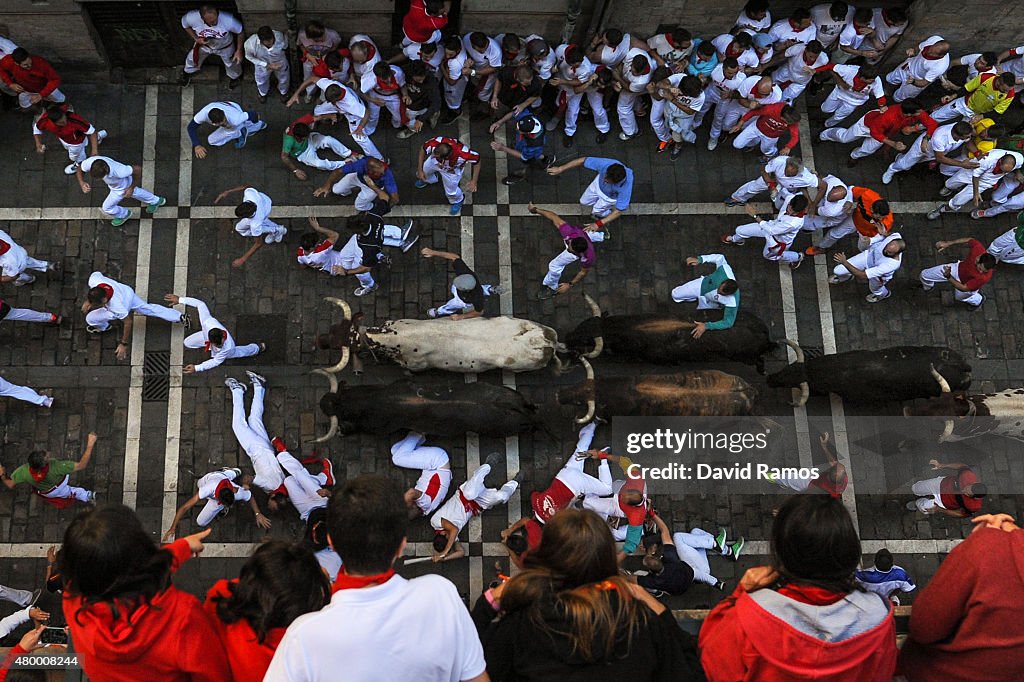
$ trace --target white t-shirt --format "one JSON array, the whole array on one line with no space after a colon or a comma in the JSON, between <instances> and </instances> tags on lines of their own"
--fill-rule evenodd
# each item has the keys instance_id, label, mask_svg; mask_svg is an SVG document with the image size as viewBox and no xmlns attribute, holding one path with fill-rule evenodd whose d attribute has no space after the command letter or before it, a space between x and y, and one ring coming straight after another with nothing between
<instances>
[{"instance_id":1,"label":"white t-shirt","mask_svg":"<svg viewBox=\"0 0 1024 682\"><path fill-rule=\"evenodd\" d=\"M237 470L227 470L208 473L201 478L198 484L198 495L200 499L216 501L215 494L218 487L222 481L226 480L231 482L231 486L234 493L236 502L247 502L251 497L251 493L248 489L235 485L233 482L237 475ZM223 506L218 503L218 508Z\"/></svg>"},{"instance_id":2,"label":"white t-shirt","mask_svg":"<svg viewBox=\"0 0 1024 682\"><path fill-rule=\"evenodd\" d=\"M738 63L740 67L741 71L746 68L756 68L760 66L760 57L754 49L750 48L746 48L741 54L736 57ZM720 62L725 60L727 49L734 39L734 35L726 33L718 36L711 41L718 53Z\"/></svg>"},{"instance_id":3,"label":"white t-shirt","mask_svg":"<svg viewBox=\"0 0 1024 682\"><path fill-rule=\"evenodd\" d=\"M817 207L817 212L819 216L830 218L836 218L844 214L844 208L847 203L853 203L852 193L848 185L840 179L833 175L827 175L822 179L826 184L826 188L821 200ZM828 197L831 192L838 187L846 188L846 195L842 198L836 201L832 201Z\"/></svg>"},{"instance_id":4,"label":"white t-shirt","mask_svg":"<svg viewBox=\"0 0 1024 682\"><path fill-rule=\"evenodd\" d=\"M423 493L415 502L425 516L434 511L441 503L447 495L452 479L452 473L450 468L432 468L422 470L414 488Z\"/></svg>"},{"instance_id":5,"label":"white t-shirt","mask_svg":"<svg viewBox=\"0 0 1024 682\"><path fill-rule=\"evenodd\" d=\"M800 42L789 47L785 53L787 60L773 75L774 83L790 83L805 84L809 83L817 69L827 64L829 60L825 52L820 53L812 64L807 64L805 58L805 45Z\"/></svg>"},{"instance_id":6,"label":"white t-shirt","mask_svg":"<svg viewBox=\"0 0 1024 682\"><path fill-rule=\"evenodd\" d=\"M366 43L371 47L368 51L369 56L364 63L356 63L354 59L352 61L352 70L358 81L362 78L365 73L372 72L374 65L381 60L380 52L374 41L368 36L364 34L356 34L350 39L349 44L350 50L353 44L361 42Z\"/></svg>"},{"instance_id":7,"label":"white t-shirt","mask_svg":"<svg viewBox=\"0 0 1024 682\"><path fill-rule=\"evenodd\" d=\"M817 29L813 22L807 27L802 29L794 27L788 18L776 22L770 29L769 34L775 43L787 41L794 41L805 44L815 39Z\"/></svg>"},{"instance_id":8,"label":"white t-shirt","mask_svg":"<svg viewBox=\"0 0 1024 682\"><path fill-rule=\"evenodd\" d=\"M737 88L737 93L741 98L756 100L759 106L765 106L782 101L782 95L781 90L778 86L773 84L771 92L767 95L761 96L756 93L756 86L761 81L762 75L754 75L746 76Z\"/></svg>"},{"instance_id":9,"label":"white t-shirt","mask_svg":"<svg viewBox=\"0 0 1024 682\"><path fill-rule=\"evenodd\" d=\"M234 42L233 34L240 34L243 29L241 22L228 12L219 11L217 21L214 26L209 26L204 22L199 9L187 12L181 19L181 27L186 28L191 28L197 36L205 39L207 47L212 50L220 50L233 46Z\"/></svg>"},{"instance_id":10,"label":"white t-shirt","mask_svg":"<svg viewBox=\"0 0 1024 682\"><path fill-rule=\"evenodd\" d=\"M723 64L718 64L713 70L710 77L710 81L705 89L705 94L711 96L712 92L720 100L726 96L729 92L736 90L746 77L742 70L738 70L731 78L726 78Z\"/></svg>"},{"instance_id":11,"label":"white t-shirt","mask_svg":"<svg viewBox=\"0 0 1024 682\"><path fill-rule=\"evenodd\" d=\"M981 73L995 73L996 71L995 67L991 65L984 72L980 72L975 65L977 61L981 57L981 53L975 53L971 54L965 55L954 61L954 63L966 66L968 73L967 80L970 80L976 77Z\"/></svg>"},{"instance_id":12,"label":"white t-shirt","mask_svg":"<svg viewBox=\"0 0 1024 682\"><path fill-rule=\"evenodd\" d=\"M870 96L874 96L876 100L885 96L883 85L880 77L876 76L864 90L845 89L837 87L835 91L836 97L844 101L857 104L862 104L868 100ZM850 65L836 65L833 70L846 83L852 88L854 84L854 78L859 72L861 67Z\"/></svg>"},{"instance_id":13,"label":"white t-shirt","mask_svg":"<svg viewBox=\"0 0 1024 682\"><path fill-rule=\"evenodd\" d=\"M264 45L257 33L250 36L243 44L244 53L247 60L258 66L265 67L269 64L283 64L287 59L288 38L281 32L274 29L273 34L275 39L274 44L269 48Z\"/></svg>"},{"instance_id":14,"label":"white t-shirt","mask_svg":"<svg viewBox=\"0 0 1024 682\"><path fill-rule=\"evenodd\" d=\"M321 78L316 81L316 87L320 89L322 98L326 93L328 87L335 85L341 87L344 94L342 98L333 103L323 101L314 108L314 115L337 113L356 119L362 119L366 111L365 105L359 95L351 88L331 79Z\"/></svg>"},{"instance_id":15,"label":"white t-shirt","mask_svg":"<svg viewBox=\"0 0 1024 682\"><path fill-rule=\"evenodd\" d=\"M893 259L883 253L884 248L891 242L897 239L902 239L900 233L894 232L887 237L870 245L867 251L867 266L864 270L866 276L870 279L879 279L886 280L890 279L902 264L902 253Z\"/></svg>"},{"instance_id":16,"label":"white t-shirt","mask_svg":"<svg viewBox=\"0 0 1024 682\"><path fill-rule=\"evenodd\" d=\"M745 11L741 11L734 24L741 29L748 29L754 32L761 32L767 30L772 24L772 19L770 11L765 13L765 16L759 20L755 20L749 17Z\"/></svg>"},{"instance_id":17,"label":"white t-shirt","mask_svg":"<svg viewBox=\"0 0 1024 682\"><path fill-rule=\"evenodd\" d=\"M474 68L482 68L487 66L498 68L502 66L503 53L500 44L493 38L487 36L487 46L483 52L478 51L472 44L470 40L470 32L463 37L463 46L467 54L473 63Z\"/></svg>"},{"instance_id":18,"label":"white t-shirt","mask_svg":"<svg viewBox=\"0 0 1024 682\"><path fill-rule=\"evenodd\" d=\"M111 279L97 271L91 274L88 281L89 289L102 285L110 287L113 291L113 295L107 302L105 306L115 319L124 319L131 311L136 294L131 287Z\"/></svg>"},{"instance_id":19,"label":"white t-shirt","mask_svg":"<svg viewBox=\"0 0 1024 682\"><path fill-rule=\"evenodd\" d=\"M693 48L693 42L685 49L671 45L665 34L657 34L648 39L647 43L650 49L654 50L667 64L671 66L688 58L692 52Z\"/></svg>"},{"instance_id":20,"label":"white t-shirt","mask_svg":"<svg viewBox=\"0 0 1024 682\"><path fill-rule=\"evenodd\" d=\"M928 59L921 54L925 48L943 40L941 36L936 35L928 38L919 44L917 54L906 62L906 69L913 78L926 80L932 82L948 70L950 59L948 53L939 59Z\"/></svg>"},{"instance_id":21,"label":"white t-shirt","mask_svg":"<svg viewBox=\"0 0 1024 682\"><path fill-rule=\"evenodd\" d=\"M813 7L810 11L812 21L816 31L816 38L826 49L830 49L836 42L842 32L852 20L855 9L849 6L845 17L838 21L832 17L830 10L831 3L825 3Z\"/></svg>"},{"instance_id":22,"label":"white t-shirt","mask_svg":"<svg viewBox=\"0 0 1024 682\"><path fill-rule=\"evenodd\" d=\"M18 46L5 36L0 35L0 58L1 58L13 52Z\"/></svg>"},{"instance_id":23,"label":"white t-shirt","mask_svg":"<svg viewBox=\"0 0 1024 682\"><path fill-rule=\"evenodd\" d=\"M548 53L543 59L536 61L531 60L533 69L542 80L548 80L552 77L556 62L555 50L551 50L549 45ZM545 40L537 34L532 34L523 39L524 47L524 52L529 43L536 39Z\"/></svg>"},{"instance_id":24,"label":"white t-shirt","mask_svg":"<svg viewBox=\"0 0 1024 682\"><path fill-rule=\"evenodd\" d=\"M566 62L565 55L568 45L564 44L555 49L557 71L560 78L566 80L577 80L584 81L590 78L595 70L594 66L585 55L579 66L575 67Z\"/></svg>"},{"instance_id":25,"label":"white t-shirt","mask_svg":"<svg viewBox=\"0 0 1024 682\"><path fill-rule=\"evenodd\" d=\"M868 35L858 33L856 24L852 20L841 33L839 39L839 46L857 50L867 48L863 44Z\"/></svg>"},{"instance_id":26,"label":"white t-shirt","mask_svg":"<svg viewBox=\"0 0 1024 682\"><path fill-rule=\"evenodd\" d=\"M800 172L795 176L786 176L786 165L790 157L786 156L778 156L764 165L764 172L774 177L780 186L794 193L798 192L804 188L817 187L819 181L817 175L806 166L802 166Z\"/></svg>"},{"instance_id":27,"label":"white t-shirt","mask_svg":"<svg viewBox=\"0 0 1024 682\"><path fill-rule=\"evenodd\" d=\"M457 81L461 79L468 78L462 75L466 63L469 59L469 56L463 47L460 52L453 57L447 60L447 68L449 76ZM444 83L447 85L447 81Z\"/></svg>"},{"instance_id":28,"label":"white t-shirt","mask_svg":"<svg viewBox=\"0 0 1024 682\"><path fill-rule=\"evenodd\" d=\"M2 272L3 276L10 277L16 276L23 272L27 263L28 254L26 250L15 242L11 236L4 231L0 229L0 241L6 242L9 246L8 250L0 256L0 272Z\"/></svg>"},{"instance_id":29,"label":"white t-shirt","mask_svg":"<svg viewBox=\"0 0 1024 682\"><path fill-rule=\"evenodd\" d=\"M243 218L236 225L236 231L244 237L257 237L263 235L267 230L263 230L272 208L272 201L269 196L251 187L245 189L243 193L243 202L253 203L257 208L252 218Z\"/></svg>"},{"instance_id":30,"label":"white t-shirt","mask_svg":"<svg viewBox=\"0 0 1024 682\"><path fill-rule=\"evenodd\" d=\"M966 143L966 140L957 140L953 137L952 132L956 122L938 126L930 139L929 144L932 151L932 159L935 152L941 152L948 156L954 150Z\"/></svg>"},{"instance_id":31,"label":"white t-shirt","mask_svg":"<svg viewBox=\"0 0 1024 682\"><path fill-rule=\"evenodd\" d=\"M1001 68L1014 74L1017 79L1024 78L1024 44L1010 50L1010 53L1017 57L1013 59L1008 59L1001 64Z\"/></svg>"},{"instance_id":32,"label":"white t-shirt","mask_svg":"<svg viewBox=\"0 0 1024 682\"><path fill-rule=\"evenodd\" d=\"M345 589L335 592L329 604L319 611L301 616L292 623L278 647L264 679L276 682L336 682L341 679L362 682L457 682L480 676L486 669L482 646L471 618L454 585L442 576L426 575L409 580L396 575L383 584L359 589Z\"/></svg>"},{"instance_id":33,"label":"white t-shirt","mask_svg":"<svg viewBox=\"0 0 1024 682\"><path fill-rule=\"evenodd\" d=\"M321 270L333 275L333 267L338 266L344 267L342 262L345 258L341 251L334 250L331 242L325 240L319 244L315 249L307 253L300 251L297 260L300 264L316 269ZM357 237L353 235L346 247Z\"/></svg>"},{"instance_id":34,"label":"white t-shirt","mask_svg":"<svg viewBox=\"0 0 1024 682\"><path fill-rule=\"evenodd\" d=\"M885 43L893 36L902 34L907 28L907 23L895 26L890 26L885 20L883 16L883 9L876 7L873 11L873 18L872 22L875 30L874 36L874 40L880 45Z\"/></svg>"},{"instance_id":35,"label":"white t-shirt","mask_svg":"<svg viewBox=\"0 0 1024 682\"><path fill-rule=\"evenodd\" d=\"M442 530L442 519L446 519L460 531L461 531L474 515L474 512L466 508L462 501L462 495L459 494L464 492L464 487L467 483L463 483L457 490L430 518L430 525L436 530Z\"/></svg>"},{"instance_id":36,"label":"white t-shirt","mask_svg":"<svg viewBox=\"0 0 1024 682\"><path fill-rule=\"evenodd\" d=\"M624 78L629 84L628 88L630 92L637 93L644 92L653 72L653 61L645 50L637 48L632 48L627 52L626 56L622 61L622 66ZM648 61L648 67L645 73L638 75L634 74L631 68L632 60L638 56L644 56Z\"/></svg>"},{"instance_id":37,"label":"white t-shirt","mask_svg":"<svg viewBox=\"0 0 1024 682\"><path fill-rule=\"evenodd\" d=\"M314 40L309 38L306 33L305 29L300 30L298 34L297 41L298 45L308 54L314 57L321 58L325 57L328 53L335 50L341 43L341 37L338 32L330 28L325 28L324 34L320 39Z\"/></svg>"},{"instance_id":38,"label":"white t-shirt","mask_svg":"<svg viewBox=\"0 0 1024 682\"><path fill-rule=\"evenodd\" d=\"M1016 152L994 148L979 159L979 167L973 170L973 177L979 178L981 183L987 183L993 185L1004 177L1008 177L1010 173L1004 173L998 172L998 165L1003 156L1010 155L1015 159L1015 165L1012 170L1020 169L1024 160L1024 156Z\"/></svg>"},{"instance_id":39,"label":"white t-shirt","mask_svg":"<svg viewBox=\"0 0 1024 682\"><path fill-rule=\"evenodd\" d=\"M374 96L375 98L396 96L401 97L401 91L399 90L391 94L385 94L376 90L377 86L377 76L371 71L362 76L360 83L360 88L364 95ZM399 87L405 86L406 81L403 70L399 66L391 65L390 68Z\"/></svg>"},{"instance_id":40,"label":"white t-shirt","mask_svg":"<svg viewBox=\"0 0 1024 682\"><path fill-rule=\"evenodd\" d=\"M229 129L234 129L239 127L248 121L248 114L236 103L228 101L216 101L205 106L193 116L193 121L198 124L214 124L209 118L210 111L214 109L220 109L224 114L225 121Z\"/></svg>"},{"instance_id":41,"label":"white t-shirt","mask_svg":"<svg viewBox=\"0 0 1024 682\"><path fill-rule=\"evenodd\" d=\"M90 157L81 163L81 168L84 174L88 175L94 162L98 160L102 160L107 164L109 171L103 180L110 190L119 191L125 190L130 186L133 172L132 166L124 164L104 156L99 155Z\"/></svg>"},{"instance_id":42,"label":"white t-shirt","mask_svg":"<svg viewBox=\"0 0 1024 682\"><path fill-rule=\"evenodd\" d=\"M598 61L602 64L609 66L616 66L624 60L630 49L631 41L631 36L628 34L624 34L622 39L619 44L614 46L602 45L598 51Z\"/></svg>"}]
</instances>

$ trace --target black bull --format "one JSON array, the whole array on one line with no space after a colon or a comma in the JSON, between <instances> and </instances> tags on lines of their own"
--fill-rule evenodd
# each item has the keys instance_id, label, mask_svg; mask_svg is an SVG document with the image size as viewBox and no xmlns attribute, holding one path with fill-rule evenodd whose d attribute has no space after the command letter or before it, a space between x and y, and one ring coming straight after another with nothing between
<instances>
[{"instance_id":1,"label":"black bull","mask_svg":"<svg viewBox=\"0 0 1024 682\"><path fill-rule=\"evenodd\" d=\"M958 353L948 348L934 347L900 346L877 350L860 350L822 356L805 360L799 347L792 345L798 357L796 362L767 377L768 386L804 389L800 404L805 403L809 393L822 394L835 393L847 401L868 403L903 401L939 396L941 389L932 372L933 367L955 391L968 388L971 381L971 368Z\"/></svg>"},{"instance_id":2,"label":"black bull","mask_svg":"<svg viewBox=\"0 0 1024 682\"><path fill-rule=\"evenodd\" d=\"M691 335L696 322L709 322L721 319L722 310L698 310L685 317L669 314L606 315L587 319L578 325L565 339L567 349L595 358L602 350L615 358L659 364L721 360L734 361L756 366L759 372L764 373L764 356L772 352L778 345L770 340L768 325L754 315L740 310L733 326L728 329L707 331L698 340ZM603 349L595 348L595 337L603 337Z\"/></svg>"},{"instance_id":3,"label":"black bull","mask_svg":"<svg viewBox=\"0 0 1024 682\"><path fill-rule=\"evenodd\" d=\"M339 386L335 377L321 370L314 370L330 379L332 390L321 398L320 408L331 420L330 431L316 442L327 441L339 431L344 435L359 432L386 435L398 430L410 430L438 436L458 436L472 431L484 436L504 437L543 427L536 406L515 390L481 382L466 384L463 380L435 381L401 380L385 385Z\"/></svg>"}]
</instances>

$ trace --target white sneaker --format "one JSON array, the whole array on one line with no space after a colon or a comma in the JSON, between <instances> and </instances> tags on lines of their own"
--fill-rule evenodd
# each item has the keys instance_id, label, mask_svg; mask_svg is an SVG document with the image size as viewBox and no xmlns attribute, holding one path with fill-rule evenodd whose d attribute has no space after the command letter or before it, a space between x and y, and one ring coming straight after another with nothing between
<instances>
[{"instance_id":1,"label":"white sneaker","mask_svg":"<svg viewBox=\"0 0 1024 682\"><path fill-rule=\"evenodd\" d=\"M26 275L29 279L18 279L14 282L14 286L18 287L23 286L34 283L36 280L35 276L30 275Z\"/></svg>"},{"instance_id":2,"label":"white sneaker","mask_svg":"<svg viewBox=\"0 0 1024 682\"><path fill-rule=\"evenodd\" d=\"M362 286L358 288L354 291L354 296L361 297L373 292L373 291L377 290L378 286L376 283L371 286Z\"/></svg>"},{"instance_id":3,"label":"white sneaker","mask_svg":"<svg viewBox=\"0 0 1024 682\"><path fill-rule=\"evenodd\" d=\"M51 408L54 402L53 398L49 396L46 396L42 404L43 406L47 408Z\"/></svg>"},{"instance_id":4,"label":"white sneaker","mask_svg":"<svg viewBox=\"0 0 1024 682\"><path fill-rule=\"evenodd\" d=\"M883 184L888 185L892 180L895 174L891 169L892 168L887 168L883 174L881 180Z\"/></svg>"},{"instance_id":5,"label":"white sneaker","mask_svg":"<svg viewBox=\"0 0 1024 682\"><path fill-rule=\"evenodd\" d=\"M101 130L97 132L97 138L99 142L102 142L108 135L107 131L105 130Z\"/></svg>"},{"instance_id":6,"label":"white sneaker","mask_svg":"<svg viewBox=\"0 0 1024 682\"><path fill-rule=\"evenodd\" d=\"M266 381L265 377L259 374L252 371L247 370L246 373L249 378L251 383L255 385L265 385Z\"/></svg>"},{"instance_id":7,"label":"white sneaker","mask_svg":"<svg viewBox=\"0 0 1024 682\"><path fill-rule=\"evenodd\" d=\"M429 317L427 318L436 319L438 316L437 308L429 308L426 314Z\"/></svg>"},{"instance_id":8,"label":"white sneaker","mask_svg":"<svg viewBox=\"0 0 1024 682\"><path fill-rule=\"evenodd\" d=\"M244 393L246 390L246 386L237 380L231 377L229 377L224 380L225 384L231 391L238 390Z\"/></svg>"},{"instance_id":9,"label":"white sneaker","mask_svg":"<svg viewBox=\"0 0 1024 682\"><path fill-rule=\"evenodd\" d=\"M870 303L876 303L880 301L884 300L888 298L892 295L890 291L886 295L882 296L871 293L866 296L866 301Z\"/></svg>"},{"instance_id":10,"label":"white sneaker","mask_svg":"<svg viewBox=\"0 0 1024 682\"><path fill-rule=\"evenodd\" d=\"M714 137L708 139L707 148L710 152L717 148L719 142L718 138L712 138Z\"/></svg>"},{"instance_id":11,"label":"white sneaker","mask_svg":"<svg viewBox=\"0 0 1024 682\"><path fill-rule=\"evenodd\" d=\"M74 175L77 171L79 167L79 162L74 162L65 167L64 172L65 175Z\"/></svg>"},{"instance_id":12,"label":"white sneaker","mask_svg":"<svg viewBox=\"0 0 1024 682\"><path fill-rule=\"evenodd\" d=\"M277 233L274 238L274 242L276 243L280 243L283 239L283 238L287 233L287 229L283 229L283 230Z\"/></svg>"}]
</instances>

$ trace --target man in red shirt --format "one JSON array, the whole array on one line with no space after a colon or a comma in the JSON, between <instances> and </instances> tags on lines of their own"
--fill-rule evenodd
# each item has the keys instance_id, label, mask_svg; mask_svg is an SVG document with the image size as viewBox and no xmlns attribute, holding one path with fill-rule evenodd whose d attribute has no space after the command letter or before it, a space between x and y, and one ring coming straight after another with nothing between
<instances>
[{"instance_id":1,"label":"man in red shirt","mask_svg":"<svg viewBox=\"0 0 1024 682\"><path fill-rule=\"evenodd\" d=\"M79 164L87 158L86 147L88 142L92 156L98 156L98 145L108 135L105 130L97 130L90 123L76 112L69 112L67 104L51 104L33 125L33 133L37 152L43 154L46 148L42 141L44 132L52 133L61 143L68 153L71 164L64 169L66 175L75 174L84 191L85 181Z\"/></svg>"},{"instance_id":2,"label":"man in red shirt","mask_svg":"<svg viewBox=\"0 0 1024 682\"><path fill-rule=\"evenodd\" d=\"M930 290L937 284L948 282L955 290L955 299L967 303L973 311L979 310L985 298L979 291L992 277L997 263L996 257L987 252L985 245L972 237L948 241L940 241L936 243L937 252L941 252L952 246L966 244L970 247L966 258L960 262L948 263L923 270L920 275L920 284L926 291Z\"/></svg>"},{"instance_id":3,"label":"man in red shirt","mask_svg":"<svg viewBox=\"0 0 1024 682\"><path fill-rule=\"evenodd\" d=\"M985 496L987 489L968 465L959 463L949 464L941 464L933 458L929 463L934 471L949 470L952 474L914 482L912 492L919 497L914 501L907 503L906 508L912 511L919 511L925 514L941 513L955 517L966 517L980 510L982 505L981 499Z\"/></svg>"},{"instance_id":4,"label":"man in red shirt","mask_svg":"<svg viewBox=\"0 0 1024 682\"><path fill-rule=\"evenodd\" d=\"M907 99L901 103L869 112L848 128L831 127L821 131L819 140L848 143L863 139L861 145L851 151L848 167L852 167L862 158L869 156L885 145L901 153L907 149L905 143L891 139L900 134L906 135L926 129L929 136L933 135L938 124L922 107L916 99Z\"/></svg>"},{"instance_id":5,"label":"man in red shirt","mask_svg":"<svg viewBox=\"0 0 1024 682\"><path fill-rule=\"evenodd\" d=\"M44 99L53 102L60 103L65 101L65 96L58 88L61 83L61 78L49 63L40 56L31 55L23 48L17 48L10 54L0 59L0 78L12 90L17 93L20 106L25 109L29 109Z\"/></svg>"},{"instance_id":6,"label":"man in red shirt","mask_svg":"<svg viewBox=\"0 0 1024 682\"><path fill-rule=\"evenodd\" d=\"M799 140L799 123L801 116L795 108L783 102L772 104L756 108L743 115L739 122L728 132L733 133L739 132L733 143L734 148L742 150L759 143L762 154L766 157L773 157L779 153L778 144L781 137L788 132L790 140L780 153L787 157ZM757 119L750 123L749 121L753 118Z\"/></svg>"},{"instance_id":7,"label":"man in red shirt","mask_svg":"<svg viewBox=\"0 0 1024 682\"><path fill-rule=\"evenodd\" d=\"M442 37L441 33L448 23L448 15L451 5L451 0L412 0L410 7L402 22L403 34L402 48L405 56L412 60L418 59L419 47L424 43L439 43Z\"/></svg>"}]
</instances>

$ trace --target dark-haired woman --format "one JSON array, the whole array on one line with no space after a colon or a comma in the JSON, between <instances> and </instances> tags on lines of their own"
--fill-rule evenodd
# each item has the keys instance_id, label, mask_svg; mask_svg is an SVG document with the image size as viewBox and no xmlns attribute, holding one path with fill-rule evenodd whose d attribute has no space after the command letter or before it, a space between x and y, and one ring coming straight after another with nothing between
<instances>
[{"instance_id":1,"label":"dark-haired woman","mask_svg":"<svg viewBox=\"0 0 1024 682\"><path fill-rule=\"evenodd\" d=\"M474 621L484 624L481 632L488 672L493 682L536 680L642 682L660 680L679 682L703 680L692 644L678 626L670 612L642 588L620 577L615 543L607 524L594 512L569 509L555 514L544 526L540 547L526 555L524 572L482 595L474 610ZM487 623L500 612L500 618L492 624Z\"/></svg>"},{"instance_id":2,"label":"dark-haired woman","mask_svg":"<svg viewBox=\"0 0 1024 682\"><path fill-rule=\"evenodd\" d=\"M172 575L188 558L200 554L209 529L161 547L154 542L132 510L124 506L106 506L80 513L67 528L57 563L64 582L63 610L78 657L89 679L107 682L137 682L142 679L163 682L230 682L232 678L224 650L213 624L197 598L179 590L172 584Z\"/></svg>"},{"instance_id":3,"label":"dark-haired woman","mask_svg":"<svg viewBox=\"0 0 1024 682\"><path fill-rule=\"evenodd\" d=\"M888 682L892 678L897 654L894 622L890 603L878 595L857 588L853 576L861 555L860 542L850 516L840 501L825 495L792 496L781 506L773 524L771 541L772 565L748 569L733 594L717 606L704 621L700 634L701 661L711 682L789 682L793 680L815 680L823 682Z\"/></svg>"},{"instance_id":4,"label":"dark-haired woman","mask_svg":"<svg viewBox=\"0 0 1024 682\"><path fill-rule=\"evenodd\" d=\"M208 592L204 608L213 617L227 653L235 680L262 680L285 630L297 616L320 610L330 599L330 588L327 579L310 549L302 545L275 540L260 545L242 568L238 580L219 580Z\"/></svg>"}]
</instances>

